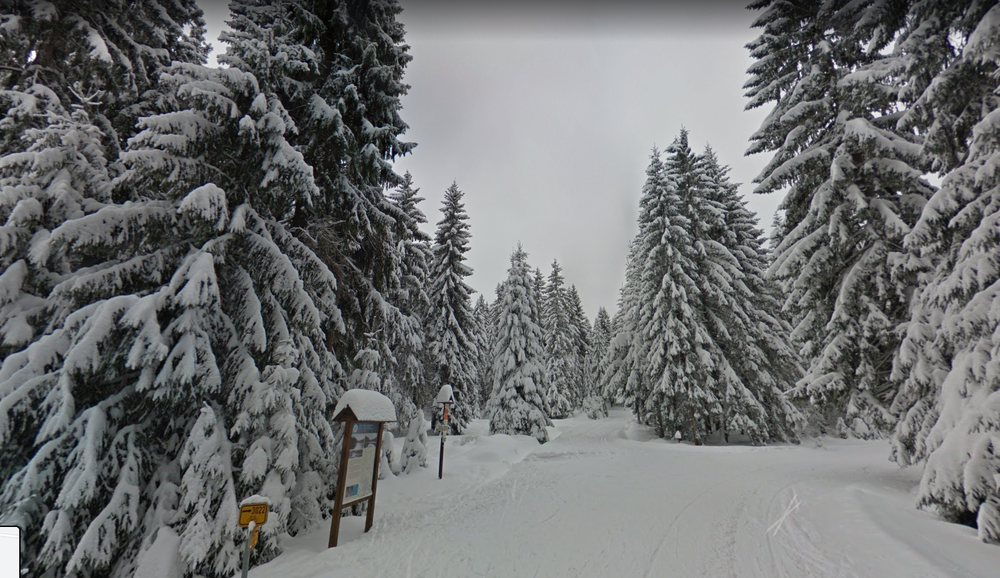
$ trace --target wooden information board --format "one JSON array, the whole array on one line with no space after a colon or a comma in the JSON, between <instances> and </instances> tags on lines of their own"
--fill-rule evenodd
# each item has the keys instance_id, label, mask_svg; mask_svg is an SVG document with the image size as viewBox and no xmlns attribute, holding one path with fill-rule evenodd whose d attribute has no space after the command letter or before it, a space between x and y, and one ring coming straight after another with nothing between
<instances>
[{"instance_id":1,"label":"wooden information board","mask_svg":"<svg viewBox=\"0 0 1000 578\"><path fill-rule=\"evenodd\" d=\"M350 390L344 394L337 406L333 420L345 425L334 509L332 516L328 548L337 546L343 508L364 502L368 504L365 528L365 533L371 529L374 519L374 509L382 450L382 435L385 422L395 422L395 411L389 399L375 392L356 390Z\"/></svg>"}]
</instances>

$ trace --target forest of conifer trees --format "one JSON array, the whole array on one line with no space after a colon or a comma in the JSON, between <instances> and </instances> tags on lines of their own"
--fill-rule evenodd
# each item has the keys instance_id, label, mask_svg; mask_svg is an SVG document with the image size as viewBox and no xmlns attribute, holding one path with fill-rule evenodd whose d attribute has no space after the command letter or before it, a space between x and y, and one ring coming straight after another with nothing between
<instances>
[{"instance_id":1,"label":"forest of conifer trees","mask_svg":"<svg viewBox=\"0 0 1000 578\"><path fill-rule=\"evenodd\" d=\"M244 537L232 520L241 499L254 493L271 498L273 522L254 552L255 564L280 554L278 535L302 533L330 516L342 434L329 420L340 394L353 387L379 391L393 400L406 441L403 473L424 465L425 415L442 384L456 392L450 432L460 435L473 419L489 420L490 432L548 439L547 425L580 412L598 420L619 404L659 435L700 444L737 435L751 444L786 443L817 434L890 439L892 461L922 468L918 504L976 529L982 541L1000 542L1000 186L1000 6L977 1L757 1L747 108L772 107L746 153L770 155L753 192L784 197L768 239L713 148L693 152L684 128L666 149L651 151L616 310L587 318L578 289L555 258L543 272L519 243L495 295L474 295L468 261L474 230L457 181L447 188L438 219L429 219L412 174L398 175L393 162L411 152L400 102L409 55L397 2L233 0L219 67L208 67L203 15L194 1L10 2L0 10L0 523L21 526L31 576L133 576L137 556L165 534L177 538L186 576L230 577L238 572Z\"/></svg>"}]
</instances>

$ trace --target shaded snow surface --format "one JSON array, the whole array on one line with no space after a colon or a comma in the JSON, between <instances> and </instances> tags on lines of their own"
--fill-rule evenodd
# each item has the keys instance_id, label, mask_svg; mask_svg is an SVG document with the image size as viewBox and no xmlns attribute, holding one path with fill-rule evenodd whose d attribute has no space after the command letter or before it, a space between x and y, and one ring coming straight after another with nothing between
<instances>
[{"instance_id":1,"label":"shaded snow surface","mask_svg":"<svg viewBox=\"0 0 1000 578\"><path fill-rule=\"evenodd\" d=\"M888 461L887 443L826 439L795 446L690 446L656 438L621 409L596 422L585 417L557 420L549 432L554 441L541 445L526 436L487 435L488 423L474 420L466 436L448 436L444 480L437 480L439 438L431 438L427 469L380 481L374 527L364 535L362 516L343 519L339 547L327 550L328 521L311 534L288 540L283 556L250 571L250 578L523 576L728 578L735 577L923 578L928 577L995 578L1000 575L1000 548L979 542L972 528L950 524L913 507L919 471L900 469Z\"/></svg>"}]
</instances>

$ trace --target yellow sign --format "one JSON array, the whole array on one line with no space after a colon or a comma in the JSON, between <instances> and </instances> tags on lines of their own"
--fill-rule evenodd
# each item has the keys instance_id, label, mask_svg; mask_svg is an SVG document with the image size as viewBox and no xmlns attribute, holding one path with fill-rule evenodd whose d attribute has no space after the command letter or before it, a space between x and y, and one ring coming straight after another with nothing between
<instances>
[{"instance_id":1,"label":"yellow sign","mask_svg":"<svg viewBox=\"0 0 1000 578\"><path fill-rule=\"evenodd\" d=\"M251 534L249 547L252 549L255 548L259 538L260 526L255 526Z\"/></svg>"},{"instance_id":2,"label":"yellow sign","mask_svg":"<svg viewBox=\"0 0 1000 578\"><path fill-rule=\"evenodd\" d=\"M239 519L239 525L244 527L248 526L252 520L258 528L267 521L268 513L268 504L264 503L254 503L252 504L246 504L241 507Z\"/></svg>"}]
</instances>

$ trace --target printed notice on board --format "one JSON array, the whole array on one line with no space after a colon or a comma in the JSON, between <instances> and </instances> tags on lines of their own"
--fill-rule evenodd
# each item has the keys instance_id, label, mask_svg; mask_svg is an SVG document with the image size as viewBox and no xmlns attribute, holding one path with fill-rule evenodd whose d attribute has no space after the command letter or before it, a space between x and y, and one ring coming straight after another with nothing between
<instances>
[{"instance_id":1,"label":"printed notice on board","mask_svg":"<svg viewBox=\"0 0 1000 578\"><path fill-rule=\"evenodd\" d=\"M344 503L348 504L370 496L375 464L377 440L379 427L379 423L355 423L353 427L351 437L345 484Z\"/></svg>"},{"instance_id":2,"label":"printed notice on board","mask_svg":"<svg viewBox=\"0 0 1000 578\"><path fill-rule=\"evenodd\" d=\"M15 526L0 526L0 578L18 578L20 574L20 529Z\"/></svg>"}]
</instances>

